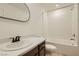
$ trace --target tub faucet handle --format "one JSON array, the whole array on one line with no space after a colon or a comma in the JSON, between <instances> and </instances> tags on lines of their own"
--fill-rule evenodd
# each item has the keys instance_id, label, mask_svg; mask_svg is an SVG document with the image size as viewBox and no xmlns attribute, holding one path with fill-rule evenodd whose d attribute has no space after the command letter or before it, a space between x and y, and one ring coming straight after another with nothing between
<instances>
[{"instance_id":1,"label":"tub faucet handle","mask_svg":"<svg viewBox=\"0 0 79 59\"><path fill-rule=\"evenodd\" d=\"M72 40L76 40L73 38L69 39Z\"/></svg>"},{"instance_id":2,"label":"tub faucet handle","mask_svg":"<svg viewBox=\"0 0 79 59\"><path fill-rule=\"evenodd\" d=\"M75 33L71 35L73 36L74 37L75 37Z\"/></svg>"}]
</instances>

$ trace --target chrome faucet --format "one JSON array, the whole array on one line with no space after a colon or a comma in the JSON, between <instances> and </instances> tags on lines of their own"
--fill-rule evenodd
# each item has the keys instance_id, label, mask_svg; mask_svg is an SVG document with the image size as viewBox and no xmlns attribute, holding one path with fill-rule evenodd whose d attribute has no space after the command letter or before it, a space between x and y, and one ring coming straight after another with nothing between
<instances>
[{"instance_id":1,"label":"chrome faucet","mask_svg":"<svg viewBox=\"0 0 79 59\"><path fill-rule=\"evenodd\" d=\"M22 36L15 36L17 37L13 37L9 38L12 39L12 43L20 41L20 37Z\"/></svg>"},{"instance_id":2,"label":"chrome faucet","mask_svg":"<svg viewBox=\"0 0 79 59\"><path fill-rule=\"evenodd\" d=\"M75 35L76 37L75 33L71 36L73 37L69 40L75 40Z\"/></svg>"}]
</instances>

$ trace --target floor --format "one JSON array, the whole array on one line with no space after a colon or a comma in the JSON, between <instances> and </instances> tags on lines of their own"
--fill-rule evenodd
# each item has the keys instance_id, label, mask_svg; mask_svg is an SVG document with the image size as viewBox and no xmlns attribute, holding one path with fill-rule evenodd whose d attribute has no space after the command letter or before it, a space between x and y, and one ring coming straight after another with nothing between
<instances>
[{"instance_id":1,"label":"floor","mask_svg":"<svg viewBox=\"0 0 79 59\"><path fill-rule=\"evenodd\" d=\"M51 52L46 50L46 56L67 56L61 53L56 52L58 51L53 51Z\"/></svg>"},{"instance_id":2,"label":"floor","mask_svg":"<svg viewBox=\"0 0 79 59\"><path fill-rule=\"evenodd\" d=\"M46 56L66 56L68 55L58 52L56 46L50 44L50 42L45 42L47 43L46 46Z\"/></svg>"}]
</instances>

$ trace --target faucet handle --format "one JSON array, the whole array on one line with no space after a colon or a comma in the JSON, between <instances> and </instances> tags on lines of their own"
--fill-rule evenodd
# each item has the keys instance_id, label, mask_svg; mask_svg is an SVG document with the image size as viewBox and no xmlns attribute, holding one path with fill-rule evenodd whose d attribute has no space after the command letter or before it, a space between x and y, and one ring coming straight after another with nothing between
<instances>
[{"instance_id":1,"label":"faucet handle","mask_svg":"<svg viewBox=\"0 0 79 59\"><path fill-rule=\"evenodd\" d=\"M16 41L20 41L20 37L22 36L16 36Z\"/></svg>"},{"instance_id":2,"label":"faucet handle","mask_svg":"<svg viewBox=\"0 0 79 59\"><path fill-rule=\"evenodd\" d=\"M20 39L21 36L16 36L16 39Z\"/></svg>"}]
</instances>

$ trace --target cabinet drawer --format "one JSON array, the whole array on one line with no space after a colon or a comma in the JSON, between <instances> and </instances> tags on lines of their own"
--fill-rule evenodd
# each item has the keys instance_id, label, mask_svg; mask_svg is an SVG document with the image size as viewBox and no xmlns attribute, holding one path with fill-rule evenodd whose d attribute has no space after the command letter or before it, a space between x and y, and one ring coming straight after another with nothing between
<instances>
[{"instance_id":1,"label":"cabinet drawer","mask_svg":"<svg viewBox=\"0 0 79 59\"><path fill-rule=\"evenodd\" d=\"M38 49L41 50L43 48L45 48L45 40L44 42L39 45L38 44Z\"/></svg>"},{"instance_id":2,"label":"cabinet drawer","mask_svg":"<svg viewBox=\"0 0 79 59\"><path fill-rule=\"evenodd\" d=\"M24 56L36 56L34 55L38 54L38 47L35 47L34 49L30 51L23 55Z\"/></svg>"}]
</instances>

